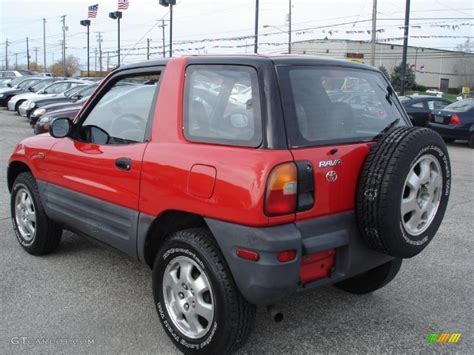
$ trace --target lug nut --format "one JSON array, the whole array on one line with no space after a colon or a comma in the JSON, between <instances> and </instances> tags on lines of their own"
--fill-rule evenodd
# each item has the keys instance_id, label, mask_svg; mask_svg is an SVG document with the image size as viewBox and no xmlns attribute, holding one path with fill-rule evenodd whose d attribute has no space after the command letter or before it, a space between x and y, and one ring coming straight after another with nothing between
<instances>
[{"instance_id":1,"label":"lug nut","mask_svg":"<svg viewBox=\"0 0 474 355\"><path fill-rule=\"evenodd\" d=\"M182 286L185 290L188 290L188 286L187 285L183 283Z\"/></svg>"},{"instance_id":2,"label":"lug nut","mask_svg":"<svg viewBox=\"0 0 474 355\"><path fill-rule=\"evenodd\" d=\"M187 312L189 308L189 304L187 303L184 304L184 308Z\"/></svg>"},{"instance_id":3,"label":"lug nut","mask_svg":"<svg viewBox=\"0 0 474 355\"><path fill-rule=\"evenodd\" d=\"M183 299L184 297L184 293L180 292L179 293L178 295L180 299Z\"/></svg>"}]
</instances>

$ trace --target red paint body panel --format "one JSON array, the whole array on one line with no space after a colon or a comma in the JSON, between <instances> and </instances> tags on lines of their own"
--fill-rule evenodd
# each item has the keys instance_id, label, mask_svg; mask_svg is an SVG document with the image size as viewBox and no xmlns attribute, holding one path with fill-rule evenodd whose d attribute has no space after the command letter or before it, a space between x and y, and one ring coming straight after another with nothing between
<instances>
[{"instance_id":1,"label":"red paint body panel","mask_svg":"<svg viewBox=\"0 0 474 355\"><path fill-rule=\"evenodd\" d=\"M143 154L146 144L121 145L115 146L99 145L75 141L69 138L63 138L49 151L47 160L48 168L47 181L59 186L97 198L124 207L137 210L138 206L141 167ZM115 159L126 157L132 160L131 171L118 170L115 164Z\"/></svg>"},{"instance_id":2,"label":"red paint body panel","mask_svg":"<svg viewBox=\"0 0 474 355\"><path fill-rule=\"evenodd\" d=\"M215 167L198 164L194 164L191 169L188 176L188 193L195 196L200 197L207 199L211 197L213 193L215 184L215 180L217 173Z\"/></svg>"},{"instance_id":3,"label":"red paint body panel","mask_svg":"<svg viewBox=\"0 0 474 355\"><path fill-rule=\"evenodd\" d=\"M357 183L362 166L369 152L370 144L367 143L320 147L299 149L291 150L295 160L308 160L312 162L314 167L315 181L315 203L313 208L307 211L297 213L297 220L317 217L350 210L354 208L356 195ZM343 162L341 165L329 167L319 167L319 162L339 159ZM331 171L335 171L337 175L337 180L333 182L327 181L326 174ZM338 150L334 155L328 153L335 148Z\"/></svg>"}]
</instances>

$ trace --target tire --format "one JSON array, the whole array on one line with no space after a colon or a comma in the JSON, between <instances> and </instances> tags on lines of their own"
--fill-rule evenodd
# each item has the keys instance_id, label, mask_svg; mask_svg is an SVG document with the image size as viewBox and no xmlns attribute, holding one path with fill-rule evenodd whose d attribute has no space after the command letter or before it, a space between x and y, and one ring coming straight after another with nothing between
<instances>
[{"instance_id":1,"label":"tire","mask_svg":"<svg viewBox=\"0 0 474 355\"><path fill-rule=\"evenodd\" d=\"M393 130L373 146L367 158L359 178L356 202L356 215L361 236L370 248L394 257L409 258L418 254L427 246L437 232L444 216L450 194L451 176L450 161L446 146L439 134L427 128L417 128L401 127Z\"/></svg>"},{"instance_id":2,"label":"tire","mask_svg":"<svg viewBox=\"0 0 474 355\"><path fill-rule=\"evenodd\" d=\"M468 142L468 146L471 148L474 148L474 133L472 133L469 138Z\"/></svg>"},{"instance_id":3,"label":"tire","mask_svg":"<svg viewBox=\"0 0 474 355\"><path fill-rule=\"evenodd\" d=\"M13 184L10 203L13 227L18 241L25 251L33 255L42 255L50 253L57 248L60 242L62 233L61 227L46 216L40 197L37 185L35 180L31 173L26 172L18 175Z\"/></svg>"},{"instance_id":4,"label":"tire","mask_svg":"<svg viewBox=\"0 0 474 355\"><path fill-rule=\"evenodd\" d=\"M22 100L18 101L15 105L15 110L17 113L17 114L21 116L19 111L19 107L22 105L25 100Z\"/></svg>"},{"instance_id":5,"label":"tire","mask_svg":"<svg viewBox=\"0 0 474 355\"><path fill-rule=\"evenodd\" d=\"M154 299L160 321L170 339L182 352L192 354L226 354L235 351L246 341L254 323L256 311L256 307L247 302L240 293L236 286L226 263L210 232L202 228L181 231L173 234L167 238L155 259L153 270L153 291ZM214 312L200 313L194 311L204 302L207 308L211 308ZM198 278L202 285L208 285L208 291L195 292ZM193 322L187 320L197 319L199 324L194 331L185 325ZM175 310L171 306L173 299L177 301ZM204 314L206 318L200 316L196 314ZM188 317L183 319L183 314Z\"/></svg>"},{"instance_id":6,"label":"tire","mask_svg":"<svg viewBox=\"0 0 474 355\"><path fill-rule=\"evenodd\" d=\"M373 292L383 287L393 280L400 270L402 262L402 258L396 258L391 261L366 272L360 275L355 276L335 284L334 286L347 292L355 294L365 294Z\"/></svg>"},{"instance_id":7,"label":"tire","mask_svg":"<svg viewBox=\"0 0 474 355\"><path fill-rule=\"evenodd\" d=\"M452 143L456 140L453 138L444 138L443 136L443 141L444 139L445 143Z\"/></svg>"}]
</instances>

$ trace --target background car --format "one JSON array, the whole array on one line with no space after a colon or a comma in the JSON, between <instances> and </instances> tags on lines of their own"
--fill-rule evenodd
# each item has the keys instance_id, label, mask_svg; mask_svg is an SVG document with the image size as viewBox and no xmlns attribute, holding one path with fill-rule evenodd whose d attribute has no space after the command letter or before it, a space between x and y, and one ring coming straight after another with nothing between
<instances>
[{"instance_id":1,"label":"background car","mask_svg":"<svg viewBox=\"0 0 474 355\"><path fill-rule=\"evenodd\" d=\"M43 79L36 77L21 77L23 80L13 87L11 87L0 90L0 106L7 106L8 101L14 96L23 93L27 92L31 92L32 87Z\"/></svg>"},{"instance_id":2,"label":"background car","mask_svg":"<svg viewBox=\"0 0 474 355\"><path fill-rule=\"evenodd\" d=\"M436 131L444 138L446 142L451 142L457 139L462 140L467 140L470 148L474 148L474 98L459 101L447 106L442 110L435 111L430 122L428 123L428 127Z\"/></svg>"},{"instance_id":3,"label":"background car","mask_svg":"<svg viewBox=\"0 0 474 355\"><path fill-rule=\"evenodd\" d=\"M19 106L17 111L21 116L25 117L29 117L31 113L36 107L36 102L41 100L47 97L52 97L63 93L71 88L75 87L79 85L84 85L84 81L76 80L64 80L62 81L53 83L44 89L38 92L30 97Z\"/></svg>"},{"instance_id":4,"label":"background car","mask_svg":"<svg viewBox=\"0 0 474 355\"><path fill-rule=\"evenodd\" d=\"M79 105L79 107L86 101L95 89L97 85L94 84L89 86L81 87L74 91L70 97L70 100L66 100L52 101L48 104L41 105L32 112L29 117L31 126L35 126L38 120L52 111L54 111L75 106ZM71 89L68 91L72 91L75 89ZM37 102L42 104L42 101Z\"/></svg>"},{"instance_id":5,"label":"background car","mask_svg":"<svg viewBox=\"0 0 474 355\"><path fill-rule=\"evenodd\" d=\"M83 103L88 99L84 98L80 103L69 104L65 108L50 111L49 113L44 115L38 120L34 126L34 134L40 134L49 132L50 125L53 120L57 118L63 118L65 117L73 120L81 108Z\"/></svg>"},{"instance_id":6,"label":"background car","mask_svg":"<svg viewBox=\"0 0 474 355\"><path fill-rule=\"evenodd\" d=\"M34 73L30 71L26 70L3 70L5 71L0 71L0 77L19 77L33 75Z\"/></svg>"},{"instance_id":7,"label":"background car","mask_svg":"<svg viewBox=\"0 0 474 355\"><path fill-rule=\"evenodd\" d=\"M433 110L438 110L442 109L453 102L444 98L432 96L425 95L421 96L415 95L417 96L405 96L399 97L400 102L401 102L414 126L426 127L430 116Z\"/></svg>"},{"instance_id":8,"label":"background car","mask_svg":"<svg viewBox=\"0 0 474 355\"><path fill-rule=\"evenodd\" d=\"M19 106L25 101L31 97L33 97L36 93L40 92L53 83L60 80L65 80L62 78L45 78L40 81L31 87L30 92L27 92L13 96L8 102L7 106L10 111L18 111ZM17 80L23 80L22 78Z\"/></svg>"}]
</instances>

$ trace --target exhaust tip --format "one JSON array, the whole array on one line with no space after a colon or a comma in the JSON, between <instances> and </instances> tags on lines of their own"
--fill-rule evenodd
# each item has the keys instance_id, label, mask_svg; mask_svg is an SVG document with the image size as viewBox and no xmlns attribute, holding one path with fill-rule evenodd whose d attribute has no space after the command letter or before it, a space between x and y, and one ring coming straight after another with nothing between
<instances>
[{"instance_id":1,"label":"exhaust tip","mask_svg":"<svg viewBox=\"0 0 474 355\"><path fill-rule=\"evenodd\" d=\"M279 309L273 305L269 305L271 306L267 306L267 311L269 314L272 320L276 323L283 321L284 317L284 316L280 309Z\"/></svg>"}]
</instances>

